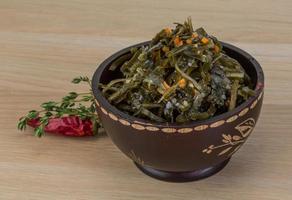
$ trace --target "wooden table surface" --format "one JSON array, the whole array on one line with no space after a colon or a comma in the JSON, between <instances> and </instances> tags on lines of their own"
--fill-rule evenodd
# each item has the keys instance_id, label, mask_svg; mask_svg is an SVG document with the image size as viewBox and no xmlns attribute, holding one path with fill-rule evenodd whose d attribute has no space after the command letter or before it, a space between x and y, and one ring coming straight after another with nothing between
<instances>
[{"instance_id":1,"label":"wooden table surface","mask_svg":"<svg viewBox=\"0 0 292 200\"><path fill-rule=\"evenodd\" d=\"M292 0L280 1L269 0L247 1L235 0L183 1L169 0L164 2L154 0L142 1L126 0L122 1L104 0L0 0L0 199L64 199L133 200L142 199L173 200L177 199L220 200L253 200L268 199L287 200L292 199L292 37ZM212 177L198 182L176 184L157 181L141 173L112 143L108 137L84 138L72 138L47 135L40 139L33 136L31 128L22 134L16 130L16 123L19 117L25 114L27 110L37 108L40 103L49 100L57 100L70 90L85 91L87 87L70 85L71 78L80 75L92 76L98 64L114 52L137 42L151 39L155 33L163 27L169 26L175 21L182 21L188 16L192 16L195 26L204 26L207 31L224 41L232 43L246 50L256 57L263 67L266 78L266 86L264 103L260 119L251 137L223 171Z\"/></svg>"}]
</instances>

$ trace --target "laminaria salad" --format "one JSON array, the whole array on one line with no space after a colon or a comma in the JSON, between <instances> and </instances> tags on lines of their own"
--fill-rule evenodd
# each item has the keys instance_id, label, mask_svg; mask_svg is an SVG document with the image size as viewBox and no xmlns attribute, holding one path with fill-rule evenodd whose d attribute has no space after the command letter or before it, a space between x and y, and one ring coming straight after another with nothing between
<instances>
[{"instance_id":1,"label":"laminaria salad","mask_svg":"<svg viewBox=\"0 0 292 200\"><path fill-rule=\"evenodd\" d=\"M232 110L254 94L250 78L238 61L226 55L220 43L215 37L210 35L202 28L194 29L190 18L183 23L175 23L175 28L166 28L160 31L152 40L149 45L144 46L140 48L133 48L131 51L131 58L122 64L118 63L113 63L109 70L120 70L122 74L121 78L115 79L106 84L100 84L100 89L108 101L122 111L136 117L146 119L157 122L171 122L182 123L210 118L211 117Z\"/></svg>"}]
</instances>

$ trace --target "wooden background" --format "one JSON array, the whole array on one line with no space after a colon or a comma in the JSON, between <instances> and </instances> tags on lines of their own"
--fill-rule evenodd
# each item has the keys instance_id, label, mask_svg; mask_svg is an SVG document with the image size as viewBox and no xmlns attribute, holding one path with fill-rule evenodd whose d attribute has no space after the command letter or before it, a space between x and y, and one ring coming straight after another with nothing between
<instances>
[{"instance_id":1,"label":"wooden background","mask_svg":"<svg viewBox=\"0 0 292 200\"><path fill-rule=\"evenodd\" d=\"M171 200L180 199L217 200L252 199L257 200L266 199L285 200L292 199L292 34L292 1L288 0L245 0L221 0L189 1L126 0L120 1L104 0L0 0L0 199L62 199L135 200L140 199ZM32 136L32 129L22 133L16 130L16 123L19 117L25 114L27 110L37 108L40 103L51 99L57 100L70 90L85 91L87 87L71 85L70 80L74 77L80 75L92 76L98 64L114 52L135 43L151 39L155 33L163 27L169 26L175 21L183 21L187 16L192 16L195 27L204 26L207 31L224 41L232 43L246 50L256 57L263 67L266 78L266 90L261 117L251 137L241 150L236 154L225 169L213 177L197 182L177 184L158 181L144 175L114 146L108 137L86 138L70 138L47 135L40 139Z\"/></svg>"}]
</instances>

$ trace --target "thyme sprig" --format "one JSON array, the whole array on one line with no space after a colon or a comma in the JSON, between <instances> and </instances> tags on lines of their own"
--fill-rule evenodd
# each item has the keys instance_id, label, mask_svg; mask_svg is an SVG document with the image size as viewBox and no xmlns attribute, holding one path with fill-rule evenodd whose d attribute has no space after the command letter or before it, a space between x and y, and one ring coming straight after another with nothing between
<instances>
[{"instance_id":1,"label":"thyme sprig","mask_svg":"<svg viewBox=\"0 0 292 200\"><path fill-rule=\"evenodd\" d=\"M91 85L91 81L88 77L84 76L73 78L72 82L73 84L86 83L90 86L90 91L83 93L70 92L65 96L64 96L60 102L52 101L45 102L40 105L41 109L39 110L32 110L28 112L28 114L20 118L17 126L19 130L25 130L30 120L37 119L39 120L40 125L34 129L35 136L42 137L45 133L44 129L46 125L48 125L50 119L63 117L64 116L77 116L81 119L90 119L93 124L93 133L96 134L100 125L99 119L96 113L96 107L94 101L94 97L92 91Z\"/></svg>"}]
</instances>

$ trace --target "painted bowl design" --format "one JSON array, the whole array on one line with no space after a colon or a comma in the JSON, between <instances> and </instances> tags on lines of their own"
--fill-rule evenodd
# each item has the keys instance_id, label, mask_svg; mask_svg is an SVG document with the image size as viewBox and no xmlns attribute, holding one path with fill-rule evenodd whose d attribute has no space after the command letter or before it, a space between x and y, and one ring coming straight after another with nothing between
<instances>
[{"instance_id":1,"label":"painted bowl design","mask_svg":"<svg viewBox=\"0 0 292 200\"><path fill-rule=\"evenodd\" d=\"M114 54L104 61L97 69L93 77L92 82L93 91L96 99L97 111L105 129L115 145L126 155L133 160L139 169L152 177L167 181L182 182L196 180L210 176L221 170L227 163L231 157L245 142L253 130L259 117L263 100L264 76L262 69L258 62L250 55L242 50L232 45L222 42L224 51L231 57L239 61L251 78L257 94L231 111L218 115L206 120L198 121L185 124L165 123L155 123L128 115L119 110L110 104L102 95L97 86L97 83L107 83L113 79L120 76L119 68L113 72L108 69L114 61L122 57L126 60L129 59L131 48L149 44L149 42L144 42L124 49Z\"/></svg>"}]
</instances>

